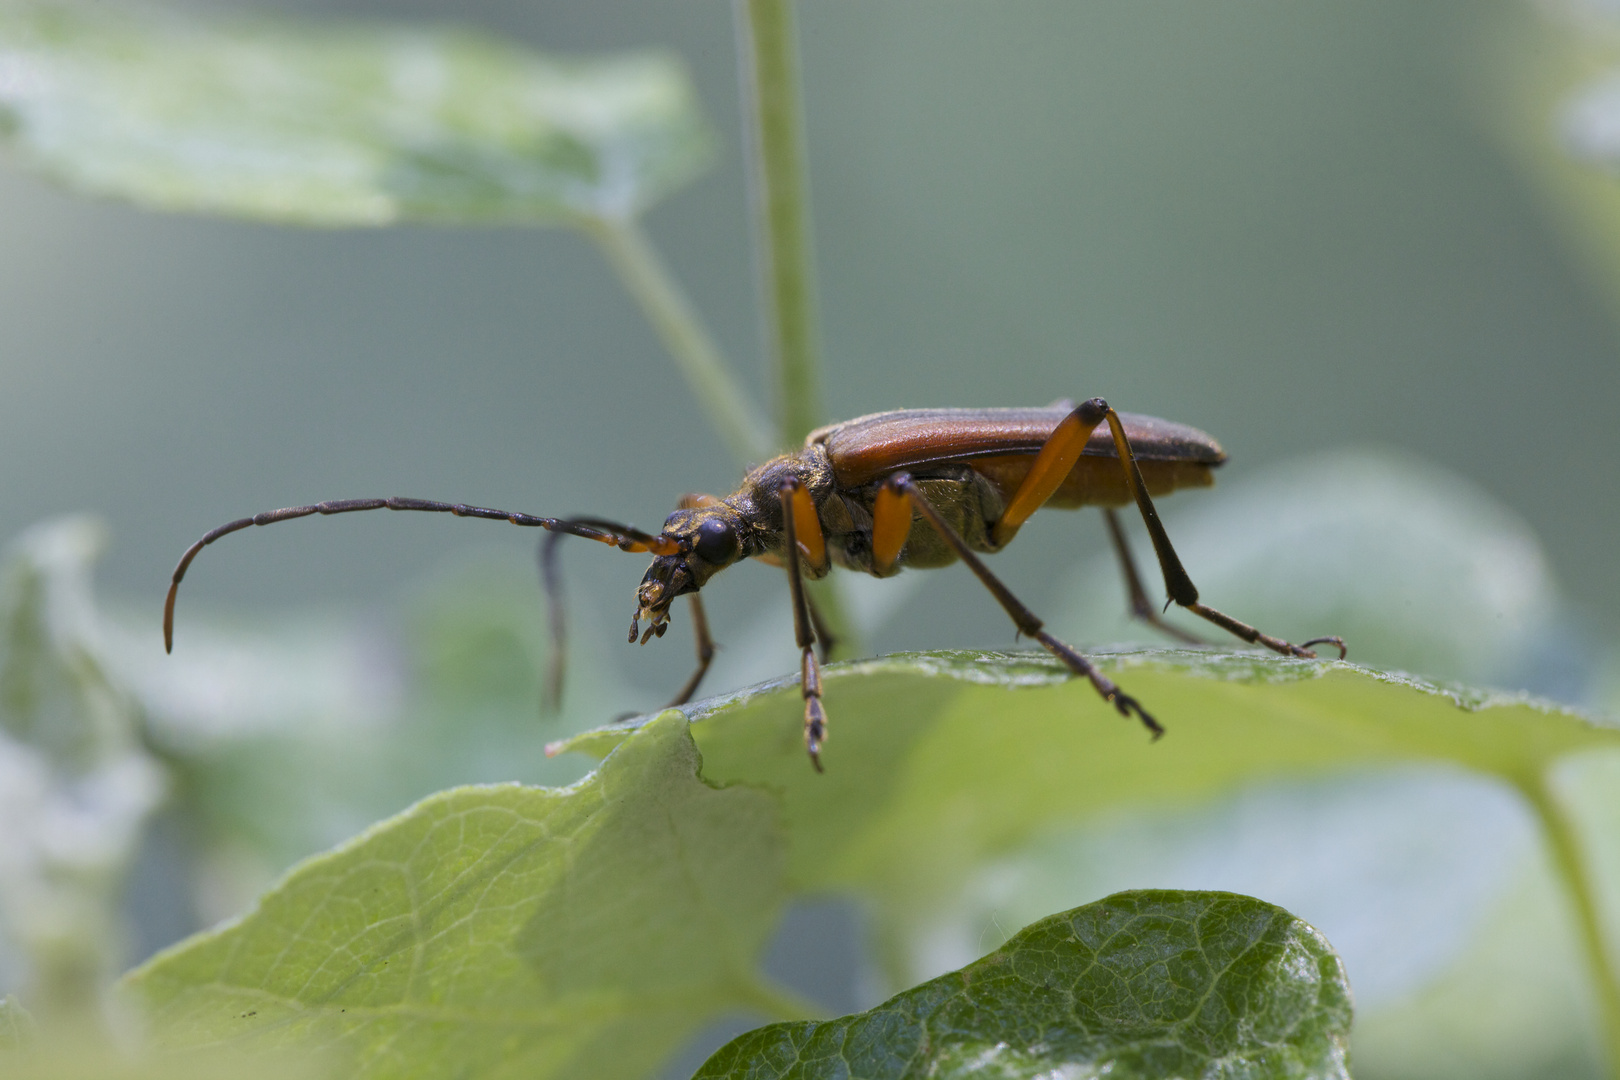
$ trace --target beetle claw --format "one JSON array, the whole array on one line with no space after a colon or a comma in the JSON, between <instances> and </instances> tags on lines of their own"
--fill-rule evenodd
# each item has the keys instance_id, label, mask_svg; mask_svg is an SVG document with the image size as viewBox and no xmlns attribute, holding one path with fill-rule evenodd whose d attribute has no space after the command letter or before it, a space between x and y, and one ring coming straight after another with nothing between
<instances>
[{"instance_id":1,"label":"beetle claw","mask_svg":"<svg viewBox=\"0 0 1620 1080\"><path fill-rule=\"evenodd\" d=\"M1337 636L1327 636L1309 640L1301 644L1300 649L1308 649L1313 646L1327 644L1337 646L1340 661L1347 658L1347 647L1343 639Z\"/></svg>"}]
</instances>

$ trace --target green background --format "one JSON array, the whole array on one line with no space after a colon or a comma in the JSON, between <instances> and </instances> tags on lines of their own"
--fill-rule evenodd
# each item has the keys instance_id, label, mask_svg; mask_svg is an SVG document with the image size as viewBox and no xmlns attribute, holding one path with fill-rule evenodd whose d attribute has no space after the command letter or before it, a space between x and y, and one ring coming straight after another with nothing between
<instances>
[{"instance_id":1,"label":"green background","mask_svg":"<svg viewBox=\"0 0 1620 1080\"><path fill-rule=\"evenodd\" d=\"M1023 404L1088 394L1206 428L1231 452L1228 477L1322 448L1364 443L1402 446L1458 471L1531 519L1589 614L1612 630L1620 576L1612 548L1620 439L1602 437L1620 393L1613 324L1487 126L1501 74L1488 49L1502 25L1530 17L1519 5L1484 3L975 3L806 4L801 21L830 416L901 406ZM155 602L174 557L201 530L239 513L318 498L401 492L557 513L594 512L655 526L684 490L726 490L737 474L596 252L572 233L422 229L323 234L157 215L76 200L10 171L0 178L1 480L9 532L52 512L95 508L115 531L103 581L114 592ZM738 150L731 13L724 3L618 1L613 4L462 4L453 15L560 52L666 45L687 58L724 143L716 171L653 210L648 227L756 389L760 355ZM377 602L463 545L527 546L530 538L466 524L381 518L246 537L214 553L197 576L193 603L248 606ZM885 647L1004 643L1008 630L962 575L941 575ZM1100 541L1095 522L1058 517L1025 534L1005 573L1030 591ZM592 552L572 558L576 594L619 619L641 567ZM717 585L712 606L721 634L780 584L757 571ZM638 655L632 669L652 687L675 681L686 656ZM342 5L349 14L447 16L440 4Z\"/></svg>"}]
</instances>

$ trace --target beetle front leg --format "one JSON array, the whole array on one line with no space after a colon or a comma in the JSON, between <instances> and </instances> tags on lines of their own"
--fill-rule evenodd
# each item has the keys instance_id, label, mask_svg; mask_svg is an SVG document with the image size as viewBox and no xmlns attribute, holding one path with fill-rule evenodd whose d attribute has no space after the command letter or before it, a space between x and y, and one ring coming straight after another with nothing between
<instances>
[{"instance_id":1,"label":"beetle front leg","mask_svg":"<svg viewBox=\"0 0 1620 1080\"><path fill-rule=\"evenodd\" d=\"M801 652L801 692L804 703L804 738L810 761L818 773L824 772L819 756L821 747L827 736L827 719L822 703L820 671L814 648L816 640L802 579L801 543L813 552L826 550L818 519L812 515L799 514L809 502L805 489L797 479L789 479L779 488L783 517L783 547L794 617L796 642ZM795 521L800 516L809 516L806 522Z\"/></svg>"}]
</instances>

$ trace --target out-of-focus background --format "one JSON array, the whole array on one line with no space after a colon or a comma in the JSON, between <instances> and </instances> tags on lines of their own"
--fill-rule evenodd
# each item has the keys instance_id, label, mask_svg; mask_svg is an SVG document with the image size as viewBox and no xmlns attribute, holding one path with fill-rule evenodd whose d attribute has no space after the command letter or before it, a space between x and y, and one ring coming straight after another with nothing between
<instances>
[{"instance_id":1,"label":"out-of-focus background","mask_svg":"<svg viewBox=\"0 0 1620 1080\"><path fill-rule=\"evenodd\" d=\"M1034 404L1089 395L1207 429L1231 454L1216 491L1179 495L1162 509L1208 600L1291 638L1345 632L1355 659L1543 695L1592 710L1614 708L1619 634L1620 408L1620 227L1599 168L1568 157L1574 102L1615 52L1605 13L1509 0L1350 4L887 0L800 5L827 418L905 406ZM534 671L545 640L529 534L499 525L379 513L253 530L209 550L187 578L175 659L159 661L159 604L176 557L206 528L254 511L327 498L407 494L552 514L588 513L656 527L684 491L726 492L739 475L639 314L588 240L566 230L408 228L324 233L165 215L76 198L16 170L0 171L0 506L6 537L60 514L89 511L106 523L98 581L129 681L168 706L167 737L205 764L168 780L185 798L239 807L203 826L170 809L147 834L127 904L130 960L236 908L289 860L453 781L576 777L584 763L541 761L539 745L569 729L661 703L691 665L684 626L645 650L620 644L644 563L582 543L566 553L575 696L563 718L539 714ZM1381 955L1363 991L1368 1075L1433 1075L1396 1017L1470 982L1481 927L1561 909L1522 868L1539 864L1518 811L1473 781L1402 774L1254 794L1190 820L1113 823L988 883L962 925L1103 887L1223 883L1291 904L1273 860L1278 822L1308 821L1340 857L1298 907L1345 950ZM721 141L713 171L653 209L646 226L758 399L766 394L741 152L731 9L717 0L623 0L613 3L260 3L311 17L452 18L554 53L666 48L685 60ZM1130 635L1096 515L1041 515L996 567L1065 629L1090 642ZM862 594L870 650L1012 645L1011 627L968 574L943 572ZM790 669L789 614L779 574L761 566L728 573L705 593L723 655L710 690ZM773 962L836 1009L867 1002L852 911L832 903L802 909ZM1494 1051L1468 1075L1591 1075L1578 963L1554 990L1527 983L1563 1026L1532 1031L1519 1057ZM419 743L321 771L271 736L292 715ZM277 762L303 772L289 819L276 818ZM261 728L246 742L220 735L221 714ZM448 726L472 695L488 722ZM1132 828L1157 834L1155 863Z\"/></svg>"}]
</instances>

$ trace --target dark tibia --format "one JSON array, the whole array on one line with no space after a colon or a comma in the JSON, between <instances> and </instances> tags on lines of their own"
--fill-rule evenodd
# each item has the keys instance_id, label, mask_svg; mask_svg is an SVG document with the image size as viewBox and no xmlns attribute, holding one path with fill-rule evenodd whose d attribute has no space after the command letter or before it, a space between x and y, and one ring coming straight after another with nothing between
<instances>
[{"instance_id":1,"label":"dark tibia","mask_svg":"<svg viewBox=\"0 0 1620 1080\"><path fill-rule=\"evenodd\" d=\"M1105 519L1116 556L1120 564L1126 587L1132 616L1147 623L1166 635L1189 644L1205 644L1204 640L1165 621L1153 603L1148 599L1132 554L1117 515L1112 507L1103 507L1102 512Z\"/></svg>"}]
</instances>

